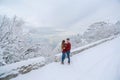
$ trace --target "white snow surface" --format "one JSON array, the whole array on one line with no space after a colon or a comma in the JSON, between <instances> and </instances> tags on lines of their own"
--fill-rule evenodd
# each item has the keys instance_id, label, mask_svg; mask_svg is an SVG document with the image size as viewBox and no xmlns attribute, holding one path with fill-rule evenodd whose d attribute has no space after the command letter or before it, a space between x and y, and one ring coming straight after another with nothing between
<instances>
[{"instance_id":1,"label":"white snow surface","mask_svg":"<svg viewBox=\"0 0 120 80\"><path fill-rule=\"evenodd\" d=\"M89 49L85 51L71 57L71 63L69 66L67 63L67 59L65 60L65 64L63 65L60 64L60 62L54 62L43 67L37 70L35 70L23 75L20 75L17 77L10 80L120 80L120 37L110 41L109 41L105 43L99 45L95 47Z\"/></svg>"},{"instance_id":2,"label":"white snow surface","mask_svg":"<svg viewBox=\"0 0 120 80\"><path fill-rule=\"evenodd\" d=\"M42 63L40 64L45 64L45 60L44 57L37 57L39 58L35 58L26 60L19 62L15 62L17 63L10 64L0 67L0 74L4 73L9 72L12 70L19 68L23 66L27 66L31 64Z\"/></svg>"}]
</instances>

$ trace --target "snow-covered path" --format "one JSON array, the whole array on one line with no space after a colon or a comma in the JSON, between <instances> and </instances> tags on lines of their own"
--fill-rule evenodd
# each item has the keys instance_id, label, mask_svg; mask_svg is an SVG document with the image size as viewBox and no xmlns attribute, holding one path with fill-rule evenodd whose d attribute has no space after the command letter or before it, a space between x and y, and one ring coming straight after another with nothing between
<instances>
[{"instance_id":1,"label":"snow-covered path","mask_svg":"<svg viewBox=\"0 0 120 80\"><path fill-rule=\"evenodd\" d=\"M116 39L107 42L90 49L80 53L76 55L71 58L71 65L69 65L66 63L63 65L62 66L59 61L59 63L54 62L45 66L46 67L41 68L37 70L35 70L23 75L22 75L10 80L120 80L120 38L116 38ZM67 58L66 61L67 63Z\"/></svg>"}]
</instances>

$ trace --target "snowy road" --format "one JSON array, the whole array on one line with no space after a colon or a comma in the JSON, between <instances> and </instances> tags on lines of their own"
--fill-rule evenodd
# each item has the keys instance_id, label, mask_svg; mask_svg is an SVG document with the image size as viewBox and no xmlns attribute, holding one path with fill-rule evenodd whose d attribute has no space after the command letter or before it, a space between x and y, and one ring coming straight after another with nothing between
<instances>
[{"instance_id":1,"label":"snowy road","mask_svg":"<svg viewBox=\"0 0 120 80\"><path fill-rule=\"evenodd\" d=\"M63 65L60 64L60 62L58 63L55 62L47 65L44 67L37 70L35 70L23 75L22 75L10 80L120 80L120 38L116 38L116 39L107 42L90 49L80 53L76 55L71 58L71 65L69 65L66 63Z\"/></svg>"}]
</instances>

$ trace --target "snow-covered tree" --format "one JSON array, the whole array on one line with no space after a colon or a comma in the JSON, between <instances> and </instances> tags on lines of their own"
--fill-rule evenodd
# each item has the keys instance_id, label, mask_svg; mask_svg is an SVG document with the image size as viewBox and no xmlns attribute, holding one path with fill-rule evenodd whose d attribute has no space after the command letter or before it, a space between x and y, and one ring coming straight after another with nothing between
<instances>
[{"instance_id":1,"label":"snow-covered tree","mask_svg":"<svg viewBox=\"0 0 120 80\"><path fill-rule=\"evenodd\" d=\"M2 16L4 17L0 17L1 18L0 21L0 46L2 50L3 48L3 52L0 54L4 56L3 57L2 59L6 62L4 63L10 63L15 62L20 60L19 57L20 54L18 54L20 50L18 49L20 49L20 45L19 45L22 41L23 40L22 35L23 37L22 32L22 28L20 28L24 25L24 21L15 16L12 18L13 19L6 17L8 16Z\"/></svg>"},{"instance_id":2,"label":"snow-covered tree","mask_svg":"<svg viewBox=\"0 0 120 80\"><path fill-rule=\"evenodd\" d=\"M23 56L20 58L25 59L37 57L43 56L44 57L48 57L52 55L52 50L50 45L48 44L42 43L38 43L40 44L35 44L30 46L26 49L27 50L23 52L21 56Z\"/></svg>"},{"instance_id":3,"label":"snow-covered tree","mask_svg":"<svg viewBox=\"0 0 120 80\"><path fill-rule=\"evenodd\" d=\"M28 34L23 34L22 27L26 26L24 25L24 21L21 19L17 17L16 16L12 18L8 18L7 16L3 16L3 18L1 15L0 20L0 50L1 48L2 52L0 52L1 57L0 58L0 65L6 63L4 64L8 64L16 62L27 59L41 56L48 57L52 55L52 51L50 50L52 50L51 46L47 43L31 43L30 40L31 40L29 36L30 36L28 32Z\"/></svg>"},{"instance_id":4,"label":"snow-covered tree","mask_svg":"<svg viewBox=\"0 0 120 80\"><path fill-rule=\"evenodd\" d=\"M113 24L102 22L99 22L95 23L88 27L90 28L83 34L84 39L86 39L88 43L92 42L105 38L116 35L117 33L118 35L119 30L118 32L119 28L119 27Z\"/></svg>"}]
</instances>

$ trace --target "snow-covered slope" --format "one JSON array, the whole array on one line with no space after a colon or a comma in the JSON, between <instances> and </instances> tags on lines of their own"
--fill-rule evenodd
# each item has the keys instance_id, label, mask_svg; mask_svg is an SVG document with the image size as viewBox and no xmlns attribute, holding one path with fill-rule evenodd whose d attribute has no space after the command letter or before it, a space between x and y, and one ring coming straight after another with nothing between
<instances>
[{"instance_id":1,"label":"snow-covered slope","mask_svg":"<svg viewBox=\"0 0 120 80\"><path fill-rule=\"evenodd\" d=\"M120 80L120 38L117 38L113 40L100 45L85 51L72 57L71 60L71 65L68 65L66 62L65 65L61 65L60 63L55 63L55 62L48 65L40 69L32 71L30 73L23 75L21 75L11 80Z\"/></svg>"}]
</instances>

